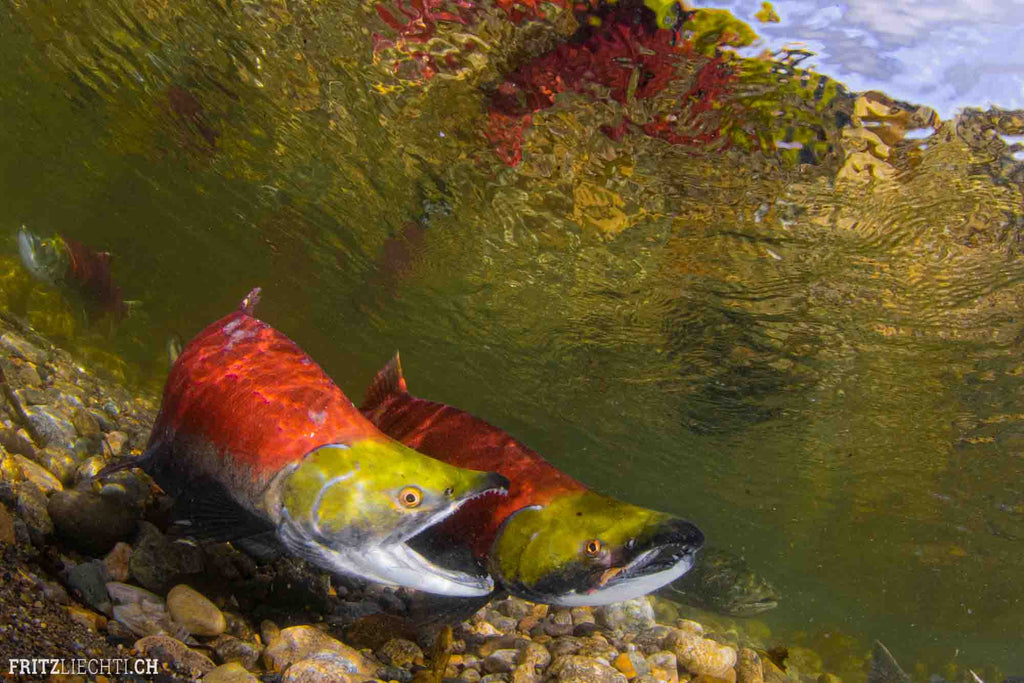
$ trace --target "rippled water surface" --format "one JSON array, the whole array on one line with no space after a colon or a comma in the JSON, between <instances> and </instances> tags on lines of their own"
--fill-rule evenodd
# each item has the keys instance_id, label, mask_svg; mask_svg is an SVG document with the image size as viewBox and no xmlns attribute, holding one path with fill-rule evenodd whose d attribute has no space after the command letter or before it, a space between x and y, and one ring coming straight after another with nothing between
<instances>
[{"instance_id":1,"label":"rippled water surface","mask_svg":"<svg viewBox=\"0 0 1024 683\"><path fill-rule=\"evenodd\" d=\"M666 5L573 8L506 0L453 0L173 2L134 0L67 3L7 1L1 5L0 188L2 305L115 377L157 390L166 369L166 340L190 335L228 311L253 285L265 288L260 316L302 344L355 400L397 347L413 393L461 406L511 432L601 492L689 516L717 545L737 550L780 586L785 599L765 620L778 642L815 648L833 671L861 671L872 639L880 638L919 678L975 670L989 680L1024 672L1024 372L1022 154L1020 112L959 107L1020 106L1020 55L997 47L1004 27L1022 25L1019 1L964 17L940 4L887 3L914 31L880 30L881 9L868 2L805 14L800 2L777 3L780 24L749 2L683 13ZM127 298L141 302L114 332L84 320L61 293L32 283L18 261L14 234L21 223L44 236L59 232L115 255L114 273ZM941 29L946 52L994 41L963 85L929 62L922 32ZM859 62L842 61L842 34L867 42Z\"/></svg>"}]
</instances>

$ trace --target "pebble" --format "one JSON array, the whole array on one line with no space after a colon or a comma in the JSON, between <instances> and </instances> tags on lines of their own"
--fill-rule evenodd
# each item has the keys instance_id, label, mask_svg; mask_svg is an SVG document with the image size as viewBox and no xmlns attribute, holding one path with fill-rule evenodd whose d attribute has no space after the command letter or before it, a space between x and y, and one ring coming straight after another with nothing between
<instances>
[{"instance_id":1,"label":"pebble","mask_svg":"<svg viewBox=\"0 0 1024 683\"><path fill-rule=\"evenodd\" d=\"M311 626L303 625L283 629L277 637L267 645L262 657L264 665L271 671L283 671L291 664L310 657L315 654L328 653L336 654L350 665L349 672L358 673L371 677L376 674L377 665L352 648Z\"/></svg>"},{"instance_id":2,"label":"pebble","mask_svg":"<svg viewBox=\"0 0 1024 683\"><path fill-rule=\"evenodd\" d=\"M45 493L39 488L29 482L21 482L15 485L15 493L17 497L16 512L26 525L32 544L41 548L45 543L46 537L53 533L54 527L47 511L47 499Z\"/></svg>"},{"instance_id":3,"label":"pebble","mask_svg":"<svg viewBox=\"0 0 1024 683\"><path fill-rule=\"evenodd\" d=\"M519 651L515 649L498 649L485 657L482 664L483 670L487 673L507 673L511 672L518 662L519 656Z\"/></svg>"},{"instance_id":4,"label":"pebble","mask_svg":"<svg viewBox=\"0 0 1024 683\"><path fill-rule=\"evenodd\" d=\"M743 648L738 651L736 670L738 683L764 683L763 669L760 657L756 652L748 648Z\"/></svg>"},{"instance_id":5,"label":"pebble","mask_svg":"<svg viewBox=\"0 0 1024 683\"><path fill-rule=\"evenodd\" d=\"M34 433L39 437L38 446L43 447L51 445L69 447L76 436L75 428L69 420L48 406L27 406L25 412L34 429Z\"/></svg>"},{"instance_id":6,"label":"pebble","mask_svg":"<svg viewBox=\"0 0 1024 683\"><path fill-rule=\"evenodd\" d=\"M663 650L663 644L672 631L671 627L658 624L648 629L643 630L635 636L633 643L647 654L651 654Z\"/></svg>"},{"instance_id":7,"label":"pebble","mask_svg":"<svg viewBox=\"0 0 1024 683\"><path fill-rule=\"evenodd\" d=\"M179 584L172 588L169 592L166 599L166 607L172 618L189 632L194 635L203 636L216 636L222 634L227 626L225 618L218 607L204 596L187 585Z\"/></svg>"},{"instance_id":8,"label":"pebble","mask_svg":"<svg viewBox=\"0 0 1024 683\"><path fill-rule=\"evenodd\" d=\"M547 668L551 662L552 657L548 650L542 644L534 642L529 642L521 649L520 666L530 666L542 670Z\"/></svg>"},{"instance_id":9,"label":"pebble","mask_svg":"<svg viewBox=\"0 0 1024 683\"><path fill-rule=\"evenodd\" d=\"M661 651L650 654L647 658L647 663L649 674L659 681L665 681L668 683L678 683L679 679L678 668L678 660L674 653L667 651Z\"/></svg>"},{"instance_id":10,"label":"pebble","mask_svg":"<svg viewBox=\"0 0 1024 683\"><path fill-rule=\"evenodd\" d=\"M16 539L14 524L14 520L10 513L5 505L0 504L0 543L8 545L15 545Z\"/></svg>"},{"instance_id":11,"label":"pebble","mask_svg":"<svg viewBox=\"0 0 1024 683\"><path fill-rule=\"evenodd\" d=\"M98 560L77 564L68 571L67 580L67 587L75 592L85 604L100 612L111 614L112 604L106 586L108 579L103 561Z\"/></svg>"},{"instance_id":12,"label":"pebble","mask_svg":"<svg viewBox=\"0 0 1024 683\"><path fill-rule=\"evenodd\" d=\"M46 362L47 358L47 352L16 335L10 332L7 332L0 336L0 347L17 357L27 361L35 365L40 365Z\"/></svg>"},{"instance_id":13,"label":"pebble","mask_svg":"<svg viewBox=\"0 0 1024 683\"><path fill-rule=\"evenodd\" d=\"M289 666L280 679L282 683L345 683L362 680L351 669L351 664L345 657L329 652L325 652L298 661Z\"/></svg>"},{"instance_id":14,"label":"pebble","mask_svg":"<svg viewBox=\"0 0 1024 683\"><path fill-rule=\"evenodd\" d=\"M119 542L130 538L137 525L137 512L118 502L93 492L72 489L54 493L50 498L47 509L58 534L74 548L88 555L99 556L108 552Z\"/></svg>"},{"instance_id":15,"label":"pebble","mask_svg":"<svg viewBox=\"0 0 1024 683\"><path fill-rule=\"evenodd\" d=\"M118 542L114 546L107 554L104 558L104 563L106 567L108 575L113 582L123 582L127 580L129 573L129 565L132 549L128 543L122 542Z\"/></svg>"},{"instance_id":16,"label":"pebble","mask_svg":"<svg viewBox=\"0 0 1024 683\"><path fill-rule=\"evenodd\" d=\"M13 457L15 465L20 468L22 476L24 479L34 484L45 493L49 494L55 491L60 491L64 488L61 482L53 473L35 462L20 454L15 454Z\"/></svg>"},{"instance_id":17,"label":"pebble","mask_svg":"<svg viewBox=\"0 0 1024 683\"><path fill-rule=\"evenodd\" d=\"M280 636L281 630L276 623L268 619L264 619L260 625L260 633L263 643L269 644L276 640Z\"/></svg>"},{"instance_id":18,"label":"pebble","mask_svg":"<svg viewBox=\"0 0 1024 683\"><path fill-rule=\"evenodd\" d=\"M677 630L666 638L665 646L676 654L680 666L692 673L698 675L706 675L726 679L735 677L734 667L737 660L737 654L735 649L729 646L721 644L688 631Z\"/></svg>"},{"instance_id":19,"label":"pebble","mask_svg":"<svg viewBox=\"0 0 1024 683\"><path fill-rule=\"evenodd\" d=\"M105 453L115 456L120 456L123 452L125 443L128 441L128 435L121 431L115 430L107 433L103 436L104 448Z\"/></svg>"},{"instance_id":20,"label":"pebble","mask_svg":"<svg viewBox=\"0 0 1024 683\"><path fill-rule=\"evenodd\" d=\"M631 650L620 654L613 660L612 665L629 679L632 679L640 675L649 673L649 667L645 658L637 650Z\"/></svg>"},{"instance_id":21,"label":"pebble","mask_svg":"<svg viewBox=\"0 0 1024 683\"><path fill-rule=\"evenodd\" d=\"M229 635L221 635L214 640L210 644L218 660L223 663L235 662L247 669L255 669L258 663L262 648L257 645Z\"/></svg>"},{"instance_id":22,"label":"pebble","mask_svg":"<svg viewBox=\"0 0 1024 683\"><path fill-rule=\"evenodd\" d=\"M206 656L189 648L186 644L165 634L158 634L144 637L134 643L134 649L138 651L140 657L157 659L176 672L195 678L212 671L215 667L214 663Z\"/></svg>"},{"instance_id":23,"label":"pebble","mask_svg":"<svg viewBox=\"0 0 1024 683\"><path fill-rule=\"evenodd\" d=\"M514 597L510 597L506 599L493 604L494 608L502 614L513 619L521 619L526 616L532 614L532 608L531 604L522 599Z\"/></svg>"},{"instance_id":24,"label":"pebble","mask_svg":"<svg viewBox=\"0 0 1024 683\"><path fill-rule=\"evenodd\" d=\"M237 662L229 662L216 667L207 673L203 678L203 683L258 683L259 679L247 670L244 666Z\"/></svg>"},{"instance_id":25,"label":"pebble","mask_svg":"<svg viewBox=\"0 0 1024 683\"><path fill-rule=\"evenodd\" d=\"M573 655L567 655L556 658L548 674L552 674L560 681L579 683L626 683L627 679L624 675L611 666L588 657Z\"/></svg>"},{"instance_id":26,"label":"pebble","mask_svg":"<svg viewBox=\"0 0 1024 683\"><path fill-rule=\"evenodd\" d=\"M602 606L595 609L594 615L597 622L610 630L639 631L650 628L655 625L655 620L653 607L647 596Z\"/></svg>"},{"instance_id":27,"label":"pebble","mask_svg":"<svg viewBox=\"0 0 1024 683\"><path fill-rule=\"evenodd\" d=\"M175 543L168 539L151 523L140 520L138 537L134 545L129 563L130 575L140 585L156 593L164 593L183 576L201 572L203 568L202 551L197 547L185 542Z\"/></svg>"},{"instance_id":28,"label":"pebble","mask_svg":"<svg viewBox=\"0 0 1024 683\"><path fill-rule=\"evenodd\" d=\"M401 668L411 668L414 664L424 666L424 654L419 646L415 643L403 638L391 638L375 653L383 662Z\"/></svg>"},{"instance_id":29,"label":"pebble","mask_svg":"<svg viewBox=\"0 0 1024 683\"><path fill-rule=\"evenodd\" d=\"M131 585L118 582L108 582L107 590L114 604L112 614L115 620L136 636L141 637L158 634L162 632L184 637L188 634L182 627L172 620L165 607L164 601L158 596L148 591Z\"/></svg>"},{"instance_id":30,"label":"pebble","mask_svg":"<svg viewBox=\"0 0 1024 683\"><path fill-rule=\"evenodd\" d=\"M107 619L101 615L89 610L73 605L67 605L65 608L72 620L82 625L93 632L98 632L102 630L106 630Z\"/></svg>"}]
</instances>

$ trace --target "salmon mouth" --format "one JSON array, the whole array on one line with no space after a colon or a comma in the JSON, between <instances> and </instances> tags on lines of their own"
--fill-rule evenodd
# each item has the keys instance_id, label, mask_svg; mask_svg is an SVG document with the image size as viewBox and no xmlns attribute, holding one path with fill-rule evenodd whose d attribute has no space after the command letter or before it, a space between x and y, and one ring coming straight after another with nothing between
<instances>
[{"instance_id":1,"label":"salmon mouth","mask_svg":"<svg viewBox=\"0 0 1024 683\"><path fill-rule=\"evenodd\" d=\"M488 495L507 495L508 481L499 475L489 476L486 487L451 502L414 525L395 530L383 539L374 539L371 534L361 534L357 528L346 534L346 543L340 543L321 534L316 529L306 530L294 520L286 509L282 510L278 536L290 551L312 563L338 573L350 575L369 581L391 586L408 588L451 597L482 597L494 592L494 580L486 573L480 573L469 568L449 568L435 562L415 548L411 541L448 518L467 502Z\"/></svg>"}]
</instances>

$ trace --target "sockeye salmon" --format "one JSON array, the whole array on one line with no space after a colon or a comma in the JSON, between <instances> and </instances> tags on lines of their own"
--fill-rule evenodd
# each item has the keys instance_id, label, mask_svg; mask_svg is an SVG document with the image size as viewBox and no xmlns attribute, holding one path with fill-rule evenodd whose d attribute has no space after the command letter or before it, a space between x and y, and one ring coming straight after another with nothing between
<instances>
[{"instance_id":1,"label":"sockeye salmon","mask_svg":"<svg viewBox=\"0 0 1024 683\"><path fill-rule=\"evenodd\" d=\"M694 524L678 517L633 505L592 491L501 430L462 410L409 395L397 353L371 384L361 410L385 434L418 451L460 467L481 468L497 472L510 479L509 495L472 501L447 520L437 537L440 544L468 543L473 554L508 593L533 601L566 606L600 605L641 596L677 579L691 567L705 537Z\"/></svg>"},{"instance_id":2,"label":"sockeye salmon","mask_svg":"<svg viewBox=\"0 0 1024 683\"><path fill-rule=\"evenodd\" d=\"M114 283L112 275L112 255L108 252L98 252L75 240L59 235L46 239L38 237L23 226L18 233L19 256L23 265L33 277L42 282L74 294L85 304L87 318L93 319L110 314L116 321L130 314L132 306L138 302L125 302L120 288Z\"/></svg>"},{"instance_id":3,"label":"sockeye salmon","mask_svg":"<svg viewBox=\"0 0 1024 683\"><path fill-rule=\"evenodd\" d=\"M252 315L260 290L255 288L243 301L239 310L209 325L184 347L169 372L161 406L145 452L138 459L111 466L98 476L131 466L141 466L175 501L175 513L183 519L191 536L221 540L275 536L289 552L327 570L372 581L451 596L476 596L489 594L494 584L490 577L445 569L413 550L407 542L421 531L444 520L467 502L490 493L504 493L509 482L499 474L457 468L421 454L385 436L364 417L321 368L290 339Z\"/></svg>"}]
</instances>

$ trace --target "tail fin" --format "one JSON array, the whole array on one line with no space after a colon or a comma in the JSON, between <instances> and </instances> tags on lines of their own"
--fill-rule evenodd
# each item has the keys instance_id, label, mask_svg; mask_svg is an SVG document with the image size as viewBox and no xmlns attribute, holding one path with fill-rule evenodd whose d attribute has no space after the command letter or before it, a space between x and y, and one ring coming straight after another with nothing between
<instances>
[{"instance_id":1,"label":"tail fin","mask_svg":"<svg viewBox=\"0 0 1024 683\"><path fill-rule=\"evenodd\" d=\"M399 354L397 350L392 359L378 372L367 391L364 401L360 409L363 413L375 410L385 403L392 396L409 393L402 372Z\"/></svg>"}]
</instances>

